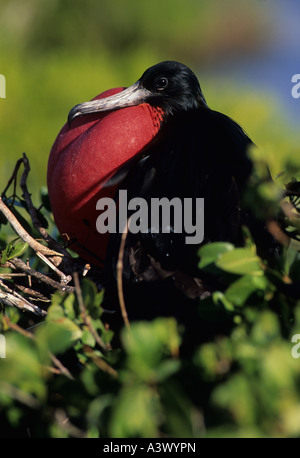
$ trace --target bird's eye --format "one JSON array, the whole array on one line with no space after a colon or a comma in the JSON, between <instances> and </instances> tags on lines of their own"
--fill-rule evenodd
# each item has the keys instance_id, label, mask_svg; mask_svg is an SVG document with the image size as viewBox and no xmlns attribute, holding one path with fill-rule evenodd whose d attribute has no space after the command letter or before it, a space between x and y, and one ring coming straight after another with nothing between
<instances>
[{"instance_id":1,"label":"bird's eye","mask_svg":"<svg viewBox=\"0 0 300 458\"><path fill-rule=\"evenodd\" d=\"M159 77L155 79L155 86L157 89L158 90L164 90L168 85L168 79L165 77Z\"/></svg>"}]
</instances>

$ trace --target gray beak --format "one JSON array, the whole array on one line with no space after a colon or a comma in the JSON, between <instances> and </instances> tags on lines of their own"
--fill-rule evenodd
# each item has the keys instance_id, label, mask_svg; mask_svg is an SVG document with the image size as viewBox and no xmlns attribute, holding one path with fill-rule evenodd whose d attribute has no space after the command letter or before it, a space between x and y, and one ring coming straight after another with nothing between
<instances>
[{"instance_id":1,"label":"gray beak","mask_svg":"<svg viewBox=\"0 0 300 458\"><path fill-rule=\"evenodd\" d=\"M144 103L151 94L151 92L146 89L141 87L139 81L119 93L108 97L79 104L73 107L69 113L68 117L68 121L69 127L75 118L89 114L93 114L108 111L115 110L127 107L134 106Z\"/></svg>"}]
</instances>

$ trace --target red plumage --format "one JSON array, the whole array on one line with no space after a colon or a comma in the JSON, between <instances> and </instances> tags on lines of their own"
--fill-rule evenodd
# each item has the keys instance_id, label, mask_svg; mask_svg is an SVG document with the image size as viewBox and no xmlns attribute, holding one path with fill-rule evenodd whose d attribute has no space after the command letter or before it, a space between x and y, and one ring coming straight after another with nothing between
<instances>
[{"instance_id":1,"label":"red plumage","mask_svg":"<svg viewBox=\"0 0 300 458\"><path fill-rule=\"evenodd\" d=\"M103 188L103 185L120 166L143 149L158 132L161 120L160 113L149 105L145 103L140 105L102 113L89 115L76 119L72 124L72 128L65 124L58 135L51 150L48 165L48 174L47 178L49 195L55 221L59 230L70 242L70 247L88 261L95 264L101 264L105 257L108 238L108 234L99 234L96 229L96 220L99 213L96 209L96 202L103 197L113 197L117 187L109 187ZM122 91L123 88L115 88L98 95L95 99L105 98Z\"/></svg>"}]
</instances>

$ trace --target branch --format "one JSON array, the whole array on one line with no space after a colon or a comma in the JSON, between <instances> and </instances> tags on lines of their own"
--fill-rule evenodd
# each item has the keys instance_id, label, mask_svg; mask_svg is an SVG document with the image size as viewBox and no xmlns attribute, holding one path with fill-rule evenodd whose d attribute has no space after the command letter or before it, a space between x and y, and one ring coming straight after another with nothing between
<instances>
[{"instance_id":1,"label":"branch","mask_svg":"<svg viewBox=\"0 0 300 458\"><path fill-rule=\"evenodd\" d=\"M14 189L13 196L17 195L16 194L16 185L17 179L16 181L18 171L22 162L23 162L23 159L19 159L16 164L13 172L7 184L7 185L2 193L2 196L5 196L6 193L12 183L13 181L14 183Z\"/></svg>"},{"instance_id":2,"label":"branch","mask_svg":"<svg viewBox=\"0 0 300 458\"><path fill-rule=\"evenodd\" d=\"M18 258L15 258L9 261L20 270L36 278L42 282L47 284L54 288L59 290L63 292L66 292L71 293L75 291L75 288L58 282L49 278L49 277L31 268L25 264L22 260Z\"/></svg>"},{"instance_id":3,"label":"branch","mask_svg":"<svg viewBox=\"0 0 300 458\"><path fill-rule=\"evenodd\" d=\"M92 324L90 317L86 312L86 309L83 301L82 294L79 281L78 274L76 271L73 276L74 277L74 281L77 298L82 316L85 323L91 333L95 339L99 346L106 350L107 350L111 349L109 344L105 344L93 327Z\"/></svg>"},{"instance_id":4,"label":"branch","mask_svg":"<svg viewBox=\"0 0 300 458\"><path fill-rule=\"evenodd\" d=\"M62 254L52 250L48 248L41 244L32 237L28 233L22 226L14 215L10 210L4 203L2 197L0 197L0 210L9 222L15 231L34 251L39 252L45 255L52 256L62 256Z\"/></svg>"},{"instance_id":5,"label":"branch","mask_svg":"<svg viewBox=\"0 0 300 458\"><path fill-rule=\"evenodd\" d=\"M71 258L70 254L55 240L50 236L40 222L39 217L38 219L37 211L33 204L31 199L31 195L28 191L27 185L27 181L28 175L30 171L30 166L29 161L25 153L23 153L23 158L19 160L22 161L24 165L24 170L20 182L20 186L23 192L23 196L26 203L30 217L31 215L32 222L34 226L38 231L46 242L51 246L55 248L55 250L64 255Z\"/></svg>"},{"instance_id":6,"label":"branch","mask_svg":"<svg viewBox=\"0 0 300 458\"><path fill-rule=\"evenodd\" d=\"M130 324L128 318L128 316L125 304L123 288L123 262L124 252L126 240L128 233L129 228L129 224L128 219L126 223L126 227L122 235L121 242L118 256L117 267L117 285L119 301L122 315L126 328L130 331Z\"/></svg>"},{"instance_id":7,"label":"branch","mask_svg":"<svg viewBox=\"0 0 300 458\"><path fill-rule=\"evenodd\" d=\"M71 280L72 278L69 274L68 276L66 275L61 271L48 259L41 253L37 252L36 254L54 271L60 276L61 280L62 283L65 284L69 283Z\"/></svg>"},{"instance_id":8,"label":"branch","mask_svg":"<svg viewBox=\"0 0 300 458\"><path fill-rule=\"evenodd\" d=\"M12 258L0 266L4 268L9 268L14 271L9 273L5 272L0 274L0 282L2 278L0 293L0 302L7 305L12 306L40 315L45 315L46 311L32 304L31 301L50 302L51 289L58 290L68 293L73 293L75 288L67 285L72 279L73 272L80 272L85 276L90 269L89 274L91 278L95 277L99 282L99 273L97 269L93 269L80 258L73 258L69 252L48 234L40 218L38 210L34 206L31 199L31 194L28 190L27 185L27 181L30 170L29 160L24 152L22 158L17 161L12 174L0 198L0 211L20 238L27 243L39 258L60 278L60 282L55 280L48 274L41 273L27 265L20 258ZM22 197L25 201L25 207L29 215L34 228L39 232L46 243L44 244L33 238L19 221L5 201L7 192L10 186L13 186L12 203L17 197L17 175L22 163L24 168L20 182L20 186L22 190ZM36 280L34 288L32 287L31 278ZM26 276L28 280L26 283Z\"/></svg>"},{"instance_id":9,"label":"branch","mask_svg":"<svg viewBox=\"0 0 300 458\"><path fill-rule=\"evenodd\" d=\"M27 330L25 330L15 323L11 322L11 320L6 316L4 316L3 319L7 327L8 327L16 331L20 334L21 334L30 339L35 339L35 337L32 333ZM71 379L75 379L74 378L68 369L59 361L57 357L50 352L49 351L49 355L52 361L58 369L58 373L60 373L66 376ZM49 371L52 371L53 368L49 367L48 368Z\"/></svg>"},{"instance_id":10,"label":"branch","mask_svg":"<svg viewBox=\"0 0 300 458\"><path fill-rule=\"evenodd\" d=\"M43 316L47 315L47 312L36 305L31 303L21 295L11 289L0 280L0 285L5 291L0 290L0 302L4 304L9 306L16 307L23 311L28 311L33 313L39 316Z\"/></svg>"}]
</instances>

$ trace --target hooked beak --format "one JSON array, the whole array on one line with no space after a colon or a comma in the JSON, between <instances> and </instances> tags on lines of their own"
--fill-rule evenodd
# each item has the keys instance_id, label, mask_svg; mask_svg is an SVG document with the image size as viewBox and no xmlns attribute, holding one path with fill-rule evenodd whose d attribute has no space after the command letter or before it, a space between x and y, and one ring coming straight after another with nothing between
<instances>
[{"instance_id":1,"label":"hooked beak","mask_svg":"<svg viewBox=\"0 0 300 458\"><path fill-rule=\"evenodd\" d=\"M69 127L75 118L89 114L97 113L114 110L132 106L135 106L145 102L147 98L151 95L151 92L144 88L140 86L139 80L131 86L116 94L102 99L93 100L91 101L79 104L73 107L69 113L68 117L68 121Z\"/></svg>"}]
</instances>

